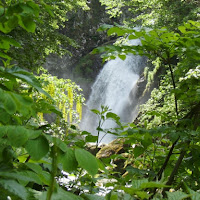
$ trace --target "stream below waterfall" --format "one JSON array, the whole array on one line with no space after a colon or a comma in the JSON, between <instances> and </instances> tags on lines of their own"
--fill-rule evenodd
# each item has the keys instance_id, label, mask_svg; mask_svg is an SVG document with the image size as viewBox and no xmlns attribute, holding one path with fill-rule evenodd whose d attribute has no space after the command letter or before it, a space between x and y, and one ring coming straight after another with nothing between
<instances>
[{"instance_id":1,"label":"stream below waterfall","mask_svg":"<svg viewBox=\"0 0 200 200\"><path fill-rule=\"evenodd\" d=\"M93 109L101 110L101 105L108 106L112 113L116 113L120 118L122 122L132 122L137 113L136 108L138 101L138 97L136 97L137 87L137 82L143 69L145 65L144 58L140 56L132 55L127 55L124 61L118 58L109 61L105 64L94 82L90 96L86 103L86 107L83 115L83 119L80 125L80 128L89 132L93 134L93 135L97 135L97 129L99 121L98 116L90 111ZM101 139L101 143L109 143L116 137L112 135L106 135L104 138L104 133L100 133L99 142ZM110 120L104 123L103 128L113 128L117 125L112 121ZM134 40L132 45L137 45L141 42L138 40Z\"/></svg>"}]
</instances>

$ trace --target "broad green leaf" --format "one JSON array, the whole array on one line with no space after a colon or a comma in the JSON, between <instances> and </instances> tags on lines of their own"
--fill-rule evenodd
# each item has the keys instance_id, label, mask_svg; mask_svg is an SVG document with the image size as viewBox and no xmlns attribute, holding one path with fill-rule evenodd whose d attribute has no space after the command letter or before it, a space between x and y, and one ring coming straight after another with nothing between
<instances>
[{"instance_id":1,"label":"broad green leaf","mask_svg":"<svg viewBox=\"0 0 200 200\"><path fill-rule=\"evenodd\" d=\"M0 31L6 34L10 32L10 31L13 29L3 23L0 23Z\"/></svg>"},{"instance_id":2,"label":"broad green leaf","mask_svg":"<svg viewBox=\"0 0 200 200\"><path fill-rule=\"evenodd\" d=\"M39 17L40 8L38 4L37 4L32 1L29 1L25 3L30 7L32 7L34 11L34 15L37 17ZM42 2L41 3L42 5Z\"/></svg>"},{"instance_id":3,"label":"broad green leaf","mask_svg":"<svg viewBox=\"0 0 200 200\"><path fill-rule=\"evenodd\" d=\"M48 172L43 170L41 173L38 173L38 176L40 179L44 184L49 186L51 182L51 174Z\"/></svg>"},{"instance_id":4,"label":"broad green leaf","mask_svg":"<svg viewBox=\"0 0 200 200\"><path fill-rule=\"evenodd\" d=\"M127 168L126 166L126 170L127 170L129 174L136 175L142 176L141 175L143 176L149 172L146 170L139 169L137 168L133 168L132 166L128 166Z\"/></svg>"},{"instance_id":5,"label":"broad green leaf","mask_svg":"<svg viewBox=\"0 0 200 200\"><path fill-rule=\"evenodd\" d=\"M194 191L190 189L189 188L189 193L191 196L190 195L191 200L199 200L200 198L200 193Z\"/></svg>"},{"instance_id":6,"label":"broad green leaf","mask_svg":"<svg viewBox=\"0 0 200 200\"><path fill-rule=\"evenodd\" d=\"M25 13L30 15L30 16L35 14L34 9L30 6L27 4L23 3L19 3L19 5L22 9L24 14Z\"/></svg>"},{"instance_id":7,"label":"broad green leaf","mask_svg":"<svg viewBox=\"0 0 200 200\"><path fill-rule=\"evenodd\" d=\"M13 172L0 172L0 176L5 178L18 179L16 180L20 181L26 182L26 184L30 182L35 182L33 183L41 184L41 182L36 173L26 170L28 171L15 172L17 173Z\"/></svg>"},{"instance_id":8,"label":"broad green leaf","mask_svg":"<svg viewBox=\"0 0 200 200\"><path fill-rule=\"evenodd\" d=\"M26 183L23 184L28 184L29 182L36 183L40 185L42 184L42 183L38 175L39 174L34 173L36 172L25 170L27 171L23 171L17 172L17 173L19 177L17 179L22 181Z\"/></svg>"},{"instance_id":9,"label":"broad green leaf","mask_svg":"<svg viewBox=\"0 0 200 200\"><path fill-rule=\"evenodd\" d=\"M0 39L0 44L1 42L0 48L5 50L9 50L11 45L13 46L20 47L20 44L18 42L11 38L7 36L1 36Z\"/></svg>"},{"instance_id":10,"label":"broad green leaf","mask_svg":"<svg viewBox=\"0 0 200 200\"><path fill-rule=\"evenodd\" d=\"M85 141L88 142L96 142L98 140L98 136L88 135L85 137Z\"/></svg>"},{"instance_id":11,"label":"broad green leaf","mask_svg":"<svg viewBox=\"0 0 200 200\"><path fill-rule=\"evenodd\" d=\"M26 96L22 94L19 95L19 94L12 93L12 95L21 105L26 106L31 106L33 103L33 101L31 97L27 96Z\"/></svg>"},{"instance_id":12,"label":"broad green leaf","mask_svg":"<svg viewBox=\"0 0 200 200\"><path fill-rule=\"evenodd\" d=\"M134 148L134 157L136 158L142 154L144 153L145 149L143 147L137 146Z\"/></svg>"},{"instance_id":13,"label":"broad green leaf","mask_svg":"<svg viewBox=\"0 0 200 200\"><path fill-rule=\"evenodd\" d=\"M18 78L24 81L36 89L40 92L47 96L47 97L51 98L51 97L48 93L43 90L41 85L40 83L34 75L29 72L16 66L12 68L6 68L5 71L3 71L5 69L1 68L1 72L2 71L6 73L9 75L14 76L12 77Z\"/></svg>"},{"instance_id":14,"label":"broad green leaf","mask_svg":"<svg viewBox=\"0 0 200 200\"><path fill-rule=\"evenodd\" d=\"M19 163L25 163L27 160L29 156L28 154L23 154L18 156L17 157L18 161L19 159Z\"/></svg>"},{"instance_id":15,"label":"broad green leaf","mask_svg":"<svg viewBox=\"0 0 200 200\"><path fill-rule=\"evenodd\" d=\"M7 133L8 127L10 126L0 126L0 136L1 138L5 136Z\"/></svg>"},{"instance_id":16,"label":"broad green leaf","mask_svg":"<svg viewBox=\"0 0 200 200\"><path fill-rule=\"evenodd\" d=\"M96 114L100 114L100 111L96 109L91 109L92 112Z\"/></svg>"},{"instance_id":17,"label":"broad green leaf","mask_svg":"<svg viewBox=\"0 0 200 200\"><path fill-rule=\"evenodd\" d=\"M89 152L83 149L75 149L75 156L78 163L80 167L86 170L90 175L94 176L98 171L98 163L96 157L95 157Z\"/></svg>"},{"instance_id":18,"label":"broad green leaf","mask_svg":"<svg viewBox=\"0 0 200 200\"><path fill-rule=\"evenodd\" d=\"M16 159L15 154L15 153L11 147L9 146L8 146L4 148L2 152L2 156L4 163L14 162L13 161L13 159Z\"/></svg>"},{"instance_id":19,"label":"broad green leaf","mask_svg":"<svg viewBox=\"0 0 200 200\"><path fill-rule=\"evenodd\" d=\"M111 50L121 52L122 48L120 46L112 45L107 45L106 47L105 45L105 50L110 50L113 51Z\"/></svg>"},{"instance_id":20,"label":"broad green leaf","mask_svg":"<svg viewBox=\"0 0 200 200\"><path fill-rule=\"evenodd\" d=\"M138 39L138 37L134 35L129 35L128 39L130 40L134 39Z\"/></svg>"},{"instance_id":21,"label":"broad green leaf","mask_svg":"<svg viewBox=\"0 0 200 200\"><path fill-rule=\"evenodd\" d=\"M14 13L17 14L21 14L23 10L20 6L19 3L17 4L12 4L12 5L8 7L7 14L8 16L12 16Z\"/></svg>"},{"instance_id":22,"label":"broad green leaf","mask_svg":"<svg viewBox=\"0 0 200 200\"><path fill-rule=\"evenodd\" d=\"M126 193L132 196L136 194L140 197L145 197L143 196L147 197L146 194L147 196L147 192L140 191L140 188L136 189L132 187L131 188L123 186L119 188L121 189ZM142 199L144 198L139 198Z\"/></svg>"},{"instance_id":23,"label":"broad green leaf","mask_svg":"<svg viewBox=\"0 0 200 200\"><path fill-rule=\"evenodd\" d=\"M109 111L106 115L106 118L110 118L116 121L120 120L120 118L117 114L110 112Z\"/></svg>"},{"instance_id":24,"label":"broad green leaf","mask_svg":"<svg viewBox=\"0 0 200 200\"><path fill-rule=\"evenodd\" d=\"M13 15L11 16L10 16L8 20L5 25L5 26L9 27L9 31L10 30L9 32L15 28L18 26L18 19L17 15Z\"/></svg>"},{"instance_id":25,"label":"broad green leaf","mask_svg":"<svg viewBox=\"0 0 200 200\"><path fill-rule=\"evenodd\" d=\"M49 143L53 143L54 144L63 152L67 152L69 148L65 142L60 139L56 137L54 137L50 135L45 135L45 136L49 142Z\"/></svg>"},{"instance_id":26,"label":"broad green leaf","mask_svg":"<svg viewBox=\"0 0 200 200\"><path fill-rule=\"evenodd\" d=\"M102 170L106 173L108 173L108 171L105 167L105 162L104 164L101 160L97 159L98 164L98 168Z\"/></svg>"},{"instance_id":27,"label":"broad green leaf","mask_svg":"<svg viewBox=\"0 0 200 200\"><path fill-rule=\"evenodd\" d=\"M28 133L27 129L22 126L9 126L7 129L8 140L9 140L12 146L19 147L25 144L28 139Z\"/></svg>"},{"instance_id":28,"label":"broad green leaf","mask_svg":"<svg viewBox=\"0 0 200 200\"><path fill-rule=\"evenodd\" d=\"M75 155L74 151L72 149L68 148L68 149L65 153L60 156L60 162L62 163L63 167L64 170L68 172L72 172L72 171L76 170L76 169L78 165Z\"/></svg>"},{"instance_id":29,"label":"broad green leaf","mask_svg":"<svg viewBox=\"0 0 200 200\"><path fill-rule=\"evenodd\" d=\"M9 93L6 93L5 99L4 102L4 109L11 115L12 115L16 112L17 108L16 102L15 101Z\"/></svg>"},{"instance_id":30,"label":"broad green leaf","mask_svg":"<svg viewBox=\"0 0 200 200\"><path fill-rule=\"evenodd\" d=\"M6 90L7 89L11 91L13 90L14 86L18 85L16 84L18 83L14 80L10 81L5 81L4 84L6 87L7 88L1 88Z\"/></svg>"},{"instance_id":31,"label":"broad green leaf","mask_svg":"<svg viewBox=\"0 0 200 200\"><path fill-rule=\"evenodd\" d=\"M96 48L92 50L91 54L98 54L99 52L98 48Z\"/></svg>"},{"instance_id":32,"label":"broad green leaf","mask_svg":"<svg viewBox=\"0 0 200 200\"><path fill-rule=\"evenodd\" d=\"M185 182L184 185L187 191L190 195L191 200L199 200L200 198L200 193L199 192L195 192L195 191L190 189L186 184Z\"/></svg>"},{"instance_id":33,"label":"broad green leaf","mask_svg":"<svg viewBox=\"0 0 200 200\"><path fill-rule=\"evenodd\" d=\"M142 31L136 31L134 32L137 37L139 38L143 36L144 36L144 32Z\"/></svg>"},{"instance_id":34,"label":"broad green leaf","mask_svg":"<svg viewBox=\"0 0 200 200\"><path fill-rule=\"evenodd\" d=\"M98 31L104 31L108 29L113 27L113 25L104 24L100 26L101 27L96 30Z\"/></svg>"},{"instance_id":35,"label":"broad green leaf","mask_svg":"<svg viewBox=\"0 0 200 200\"><path fill-rule=\"evenodd\" d=\"M120 54L118 54L118 56L121 60L125 60L126 59L126 55Z\"/></svg>"},{"instance_id":36,"label":"broad green leaf","mask_svg":"<svg viewBox=\"0 0 200 200\"><path fill-rule=\"evenodd\" d=\"M42 134L42 130L31 130L27 129L28 133L28 138L31 139L35 139L41 135Z\"/></svg>"},{"instance_id":37,"label":"broad green leaf","mask_svg":"<svg viewBox=\"0 0 200 200\"><path fill-rule=\"evenodd\" d=\"M39 136L39 137L33 140L28 140L28 141L25 146L25 148L32 158L36 160L39 160L46 155L49 151L49 144L47 140L44 136Z\"/></svg>"},{"instance_id":38,"label":"broad green leaf","mask_svg":"<svg viewBox=\"0 0 200 200\"><path fill-rule=\"evenodd\" d=\"M142 141L141 142L144 147L145 148L149 147L148 146L152 144L152 137L149 133L145 133L145 134Z\"/></svg>"},{"instance_id":39,"label":"broad green leaf","mask_svg":"<svg viewBox=\"0 0 200 200\"><path fill-rule=\"evenodd\" d=\"M19 22L18 22L20 26L28 32L30 32L34 33L36 28L36 24L32 18L31 16L25 14L23 15L19 15L18 18Z\"/></svg>"},{"instance_id":40,"label":"broad green leaf","mask_svg":"<svg viewBox=\"0 0 200 200\"><path fill-rule=\"evenodd\" d=\"M108 58L112 60L116 59L116 56L112 55Z\"/></svg>"},{"instance_id":41,"label":"broad green leaf","mask_svg":"<svg viewBox=\"0 0 200 200\"><path fill-rule=\"evenodd\" d=\"M7 180L1 179L0 181L0 185L6 190L15 195L24 200L27 200L27 196L28 194L26 188L17 182L18 181L12 180Z\"/></svg>"},{"instance_id":42,"label":"broad green leaf","mask_svg":"<svg viewBox=\"0 0 200 200\"><path fill-rule=\"evenodd\" d=\"M35 163L31 163L27 162L29 163L25 163L26 166L38 174L42 172L42 168L39 164Z\"/></svg>"},{"instance_id":43,"label":"broad green leaf","mask_svg":"<svg viewBox=\"0 0 200 200\"><path fill-rule=\"evenodd\" d=\"M173 200L180 200L188 198L190 195L187 194L183 192L179 191L174 191L176 192L166 192L167 194L168 199Z\"/></svg>"},{"instance_id":44,"label":"broad green leaf","mask_svg":"<svg viewBox=\"0 0 200 200\"><path fill-rule=\"evenodd\" d=\"M140 180L134 180L133 179L131 188L138 189L140 189L142 184L147 183L148 183L148 179L142 179Z\"/></svg>"},{"instance_id":45,"label":"broad green leaf","mask_svg":"<svg viewBox=\"0 0 200 200\"><path fill-rule=\"evenodd\" d=\"M118 27L114 27L110 28L107 32L108 36L112 35L113 34L118 34L116 35L120 36L124 35L125 31Z\"/></svg>"},{"instance_id":46,"label":"broad green leaf","mask_svg":"<svg viewBox=\"0 0 200 200\"><path fill-rule=\"evenodd\" d=\"M118 195L116 193L112 192L110 196L110 200L118 200Z\"/></svg>"},{"instance_id":47,"label":"broad green leaf","mask_svg":"<svg viewBox=\"0 0 200 200\"><path fill-rule=\"evenodd\" d=\"M55 145L59 147L57 148L59 148L64 152L68 152L69 148L62 140L56 137L49 136L54 140L51 141L55 144L57 144Z\"/></svg>"},{"instance_id":48,"label":"broad green leaf","mask_svg":"<svg viewBox=\"0 0 200 200\"><path fill-rule=\"evenodd\" d=\"M86 131L82 131L81 135L87 135L85 136L90 135L91 135L91 133Z\"/></svg>"}]
</instances>

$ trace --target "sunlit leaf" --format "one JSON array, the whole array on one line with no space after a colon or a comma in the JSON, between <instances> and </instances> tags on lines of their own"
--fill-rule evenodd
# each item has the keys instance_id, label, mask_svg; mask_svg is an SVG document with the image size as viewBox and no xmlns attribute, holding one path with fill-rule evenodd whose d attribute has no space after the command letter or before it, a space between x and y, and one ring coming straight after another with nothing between
<instances>
[{"instance_id":1,"label":"sunlit leaf","mask_svg":"<svg viewBox=\"0 0 200 200\"><path fill-rule=\"evenodd\" d=\"M110 112L109 111L106 115L106 118L110 119L108 118L115 120L116 121L120 120L120 118L117 114Z\"/></svg>"},{"instance_id":2,"label":"sunlit leaf","mask_svg":"<svg viewBox=\"0 0 200 200\"><path fill-rule=\"evenodd\" d=\"M125 60L126 59L126 55L120 54L118 54L118 56L121 60Z\"/></svg>"},{"instance_id":3,"label":"sunlit leaf","mask_svg":"<svg viewBox=\"0 0 200 200\"><path fill-rule=\"evenodd\" d=\"M60 156L60 162L62 163L63 167L64 170L68 172L72 172L72 171L76 170L76 169L78 165L75 155L74 151L72 149L68 148L68 149L65 153Z\"/></svg>"},{"instance_id":4,"label":"sunlit leaf","mask_svg":"<svg viewBox=\"0 0 200 200\"><path fill-rule=\"evenodd\" d=\"M88 171L88 173L92 175L93 177L98 171L98 163L96 157L95 158L92 154L87 151L83 149L75 149L75 156L77 161L79 165L79 166Z\"/></svg>"},{"instance_id":5,"label":"sunlit leaf","mask_svg":"<svg viewBox=\"0 0 200 200\"><path fill-rule=\"evenodd\" d=\"M116 35L120 36L124 35L125 31L124 32L121 28L117 27L114 27L110 28L107 32L108 36L112 35L113 34L118 34Z\"/></svg>"},{"instance_id":6,"label":"sunlit leaf","mask_svg":"<svg viewBox=\"0 0 200 200\"><path fill-rule=\"evenodd\" d=\"M28 139L28 130L22 126L10 126L7 128L7 132L8 138L11 144L12 145L16 147L19 147L25 144L25 143Z\"/></svg>"},{"instance_id":7,"label":"sunlit leaf","mask_svg":"<svg viewBox=\"0 0 200 200\"><path fill-rule=\"evenodd\" d=\"M100 114L100 111L96 109L91 109L92 112L96 114Z\"/></svg>"},{"instance_id":8,"label":"sunlit leaf","mask_svg":"<svg viewBox=\"0 0 200 200\"><path fill-rule=\"evenodd\" d=\"M44 136L41 136L37 137L38 138L32 140L28 140L28 141L25 146L25 148L30 155L33 159L38 160L45 156L49 151L49 144L47 140Z\"/></svg>"}]
</instances>

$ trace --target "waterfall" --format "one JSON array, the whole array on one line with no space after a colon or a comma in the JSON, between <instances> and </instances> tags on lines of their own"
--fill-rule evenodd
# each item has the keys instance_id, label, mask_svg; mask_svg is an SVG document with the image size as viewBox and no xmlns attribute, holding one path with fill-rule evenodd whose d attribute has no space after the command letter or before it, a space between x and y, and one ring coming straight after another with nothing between
<instances>
[{"instance_id":1,"label":"waterfall","mask_svg":"<svg viewBox=\"0 0 200 200\"><path fill-rule=\"evenodd\" d=\"M144 66L143 58L141 56L137 56L130 54L132 55L128 55L124 61L118 58L108 61L103 67L92 87L92 91L88 100L86 103L86 110L83 119L80 126L82 130L85 130L95 135L97 134L96 128L98 127L98 123L99 119L95 114L90 111L92 109L96 109L100 110L101 105L108 106L111 111L117 114L120 118L122 122L131 122L134 117L134 109L137 104L137 99L135 96L137 89L137 83L140 74ZM101 142L106 144L116 138L112 135L106 135ZM110 120L104 124L104 128L112 128L116 125ZM140 40L135 40L132 42L134 46L140 43ZM104 134L100 135L100 141L103 136Z\"/></svg>"}]
</instances>

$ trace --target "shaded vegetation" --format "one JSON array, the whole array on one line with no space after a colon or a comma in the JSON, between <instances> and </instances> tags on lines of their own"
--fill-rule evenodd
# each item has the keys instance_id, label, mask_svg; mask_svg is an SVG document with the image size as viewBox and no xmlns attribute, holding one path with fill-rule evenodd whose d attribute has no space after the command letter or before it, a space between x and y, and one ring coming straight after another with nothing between
<instances>
[{"instance_id":1,"label":"shaded vegetation","mask_svg":"<svg viewBox=\"0 0 200 200\"><path fill-rule=\"evenodd\" d=\"M50 53L62 54L68 52L68 45L76 45L72 39L61 34L59 30L65 23L67 19L66 13L80 8L88 9L87 2L83 0L75 1L13 1L7 0L0 3L0 102L0 199L35 199L48 200L52 199L87 200L95 199L106 200L121 199L125 200L144 199L199 199L200 171L199 157L200 153L200 135L199 131L200 93L199 83L200 69L200 26L198 10L199 1L165 1L161 0L153 1L117 1L99 1L105 4L112 17L123 14L122 10L128 6L130 14L137 7L133 20L126 19L123 25L104 25L98 30L105 31L109 37L120 37L114 45L102 46L94 49L92 53L103 53L104 60L113 59L117 56L124 60L129 53L147 56L154 67L152 72L146 68L144 74L148 82L147 87L151 84L157 71L162 68L164 72L160 78L159 88L152 90L151 98L141 108L137 124L124 124L120 122L120 118L107 107L102 106L100 111L95 109L91 111L99 116L98 136L94 136L90 133L78 130L78 123L82 116L81 110L84 99L80 92L81 90L76 84L69 80L60 79L50 75L40 68L46 57ZM100 132L118 135L118 139L112 143L112 148L104 147L95 155L86 150L90 142L96 142L94 154L98 151L100 142L98 137ZM113 120L116 124L116 128L108 129L103 129L102 124L107 120ZM150 28L142 27L140 29L132 28L132 22L139 20L144 26L149 24ZM127 45L126 40L140 39L142 45L135 46ZM87 56L82 62L80 68L91 62ZM85 73L89 74L91 69L84 68ZM109 151L109 155L102 155L105 151ZM179 8L181 12L175 10L175 5ZM168 15L172 18L163 18Z\"/></svg>"}]
</instances>

